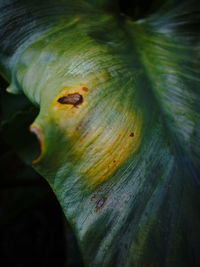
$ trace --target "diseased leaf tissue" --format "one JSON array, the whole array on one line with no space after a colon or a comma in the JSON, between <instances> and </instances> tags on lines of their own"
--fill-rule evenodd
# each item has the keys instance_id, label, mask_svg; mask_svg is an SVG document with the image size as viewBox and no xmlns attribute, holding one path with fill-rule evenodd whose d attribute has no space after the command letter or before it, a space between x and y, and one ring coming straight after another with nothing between
<instances>
[{"instance_id":1,"label":"diseased leaf tissue","mask_svg":"<svg viewBox=\"0 0 200 267\"><path fill-rule=\"evenodd\" d=\"M83 102L83 98L82 95L78 94L80 93L75 93L73 94L69 94L58 99L58 102L62 104L68 104L76 106L81 104Z\"/></svg>"},{"instance_id":2,"label":"diseased leaf tissue","mask_svg":"<svg viewBox=\"0 0 200 267\"><path fill-rule=\"evenodd\" d=\"M200 110L199 106L200 32L200 2L196 0L188 1L171 0L161 3L152 1L152 8L140 19L135 19L136 12L130 10L127 15L120 12L121 3L107 0L91 1L87 0L39 1L6 0L0 2L0 73L10 84L9 91L13 93L24 93L32 103L40 108L40 112L31 126L32 131L37 135L41 148L40 154L33 162L33 167L48 181L55 193L77 237L86 266L153 266L199 266L200 231L199 210L200 197L199 190L199 156Z\"/></svg>"}]
</instances>

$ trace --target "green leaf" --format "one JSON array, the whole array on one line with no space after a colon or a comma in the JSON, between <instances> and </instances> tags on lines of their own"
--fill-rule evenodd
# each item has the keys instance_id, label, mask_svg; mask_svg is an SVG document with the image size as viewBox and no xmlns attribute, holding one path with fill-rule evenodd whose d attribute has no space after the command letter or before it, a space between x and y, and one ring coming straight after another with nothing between
<instances>
[{"instance_id":1,"label":"green leaf","mask_svg":"<svg viewBox=\"0 0 200 267\"><path fill-rule=\"evenodd\" d=\"M136 21L116 13L106 12L100 4L96 8L85 1L34 2L14 1L14 7L1 3L0 10L6 10L7 14L16 14L10 25L16 20L18 28L11 30L5 23L10 20L9 16L1 15L0 24L6 27L0 31L1 55L0 64L2 74L10 81L13 92L22 91L36 105L40 107L40 112L32 126L32 130L36 135L40 143L41 153L33 163L35 169L49 182L61 204L65 214L76 234L87 266L198 266L200 262L199 255L200 240L199 219L199 159L200 113L199 107L200 5L196 0L188 2L184 1L169 1L151 15ZM18 5L19 12L15 13Z\"/></svg>"}]
</instances>

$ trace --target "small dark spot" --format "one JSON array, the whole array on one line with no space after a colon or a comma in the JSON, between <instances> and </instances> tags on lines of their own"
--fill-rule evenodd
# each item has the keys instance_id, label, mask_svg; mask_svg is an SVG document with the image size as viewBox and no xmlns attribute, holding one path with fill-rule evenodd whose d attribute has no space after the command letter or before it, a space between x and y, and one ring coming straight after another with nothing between
<instances>
[{"instance_id":1,"label":"small dark spot","mask_svg":"<svg viewBox=\"0 0 200 267\"><path fill-rule=\"evenodd\" d=\"M101 209L104 205L107 199L107 197L104 197L102 198L96 202L96 205L95 210L97 211Z\"/></svg>"},{"instance_id":2,"label":"small dark spot","mask_svg":"<svg viewBox=\"0 0 200 267\"><path fill-rule=\"evenodd\" d=\"M86 92L88 92L90 90L86 87L82 87L82 90Z\"/></svg>"},{"instance_id":3,"label":"small dark spot","mask_svg":"<svg viewBox=\"0 0 200 267\"><path fill-rule=\"evenodd\" d=\"M76 106L81 104L83 102L83 98L82 95L78 94L80 93L75 93L73 94L69 94L58 99L58 102L62 104L68 104Z\"/></svg>"},{"instance_id":4,"label":"small dark spot","mask_svg":"<svg viewBox=\"0 0 200 267\"><path fill-rule=\"evenodd\" d=\"M128 136L133 137L134 137L134 133L133 132Z\"/></svg>"},{"instance_id":5,"label":"small dark spot","mask_svg":"<svg viewBox=\"0 0 200 267\"><path fill-rule=\"evenodd\" d=\"M113 163L116 163L116 160L113 160Z\"/></svg>"}]
</instances>

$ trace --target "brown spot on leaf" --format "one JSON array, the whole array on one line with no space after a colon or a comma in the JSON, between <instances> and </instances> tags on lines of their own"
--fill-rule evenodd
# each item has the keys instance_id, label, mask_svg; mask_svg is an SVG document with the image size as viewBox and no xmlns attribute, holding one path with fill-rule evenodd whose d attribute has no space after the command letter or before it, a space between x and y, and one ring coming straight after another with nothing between
<instances>
[{"instance_id":1,"label":"brown spot on leaf","mask_svg":"<svg viewBox=\"0 0 200 267\"><path fill-rule=\"evenodd\" d=\"M128 136L133 137L134 137L134 133L133 132Z\"/></svg>"},{"instance_id":2,"label":"brown spot on leaf","mask_svg":"<svg viewBox=\"0 0 200 267\"><path fill-rule=\"evenodd\" d=\"M86 92L88 92L90 90L86 87L82 87L82 90Z\"/></svg>"},{"instance_id":3,"label":"brown spot on leaf","mask_svg":"<svg viewBox=\"0 0 200 267\"><path fill-rule=\"evenodd\" d=\"M99 211L104 205L107 199L107 197L104 197L102 198L96 202L96 204L95 211Z\"/></svg>"},{"instance_id":4,"label":"brown spot on leaf","mask_svg":"<svg viewBox=\"0 0 200 267\"><path fill-rule=\"evenodd\" d=\"M82 95L81 95L78 93L72 93L74 94L69 94L58 99L58 102L61 104L68 104L76 106L81 104L83 101L83 99Z\"/></svg>"}]
</instances>

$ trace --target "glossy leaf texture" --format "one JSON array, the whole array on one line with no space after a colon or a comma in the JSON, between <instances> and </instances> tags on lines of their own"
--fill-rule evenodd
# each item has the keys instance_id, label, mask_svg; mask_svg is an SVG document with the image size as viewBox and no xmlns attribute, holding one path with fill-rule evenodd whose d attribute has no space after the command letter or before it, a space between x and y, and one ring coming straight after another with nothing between
<instances>
[{"instance_id":1,"label":"glossy leaf texture","mask_svg":"<svg viewBox=\"0 0 200 267\"><path fill-rule=\"evenodd\" d=\"M76 233L86 266L199 266L200 229L199 208L200 201L199 188L199 155L200 117L199 113L200 21L200 5L198 1L167 1L153 13L142 19L134 21L119 13L113 1L34 1L30 3L20 1L1 1L0 34L0 66L2 75L10 82L9 91L16 93L21 91L41 110L31 127L40 142L40 154L33 162L34 168L49 182L61 204L65 214Z\"/></svg>"}]
</instances>

